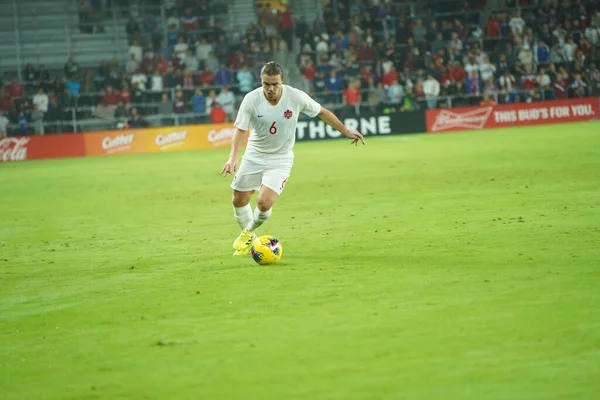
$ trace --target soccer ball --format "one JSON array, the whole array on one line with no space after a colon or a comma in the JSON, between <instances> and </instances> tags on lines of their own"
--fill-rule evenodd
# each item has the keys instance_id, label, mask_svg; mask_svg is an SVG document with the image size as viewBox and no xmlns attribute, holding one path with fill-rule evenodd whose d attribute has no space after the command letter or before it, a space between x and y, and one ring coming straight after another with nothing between
<instances>
[{"instance_id":1,"label":"soccer ball","mask_svg":"<svg viewBox=\"0 0 600 400\"><path fill-rule=\"evenodd\" d=\"M252 243L251 252L252 257L257 264L264 265L275 264L280 260L283 254L283 249L281 244L277 238L269 235L264 235L259 237Z\"/></svg>"}]
</instances>

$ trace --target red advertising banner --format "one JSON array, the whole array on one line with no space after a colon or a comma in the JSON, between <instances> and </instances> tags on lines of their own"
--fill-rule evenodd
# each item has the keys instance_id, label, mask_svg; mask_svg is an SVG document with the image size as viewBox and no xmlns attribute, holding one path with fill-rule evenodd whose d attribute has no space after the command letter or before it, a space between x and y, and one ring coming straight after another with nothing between
<instances>
[{"instance_id":1,"label":"red advertising banner","mask_svg":"<svg viewBox=\"0 0 600 400\"><path fill-rule=\"evenodd\" d=\"M230 147L232 137L236 130L231 123L219 124L195 125L129 130L118 130L77 134L48 135L44 136L27 136L0 138L0 162L19 161L38 159L90 156L101 156L117 154L134 154L206 149Z\"/></svg>"},{"instance_id":2,"label":"red advertising banner","mask_svg":"<svg viewBox=\"0 0 600 400\"><path fill-rule=\"evenodd\" d=\"M521 126L567 122L586 121L599 118L600 114L598 97L562 100L504 105L427 110L426 117L427 132L432 133L440 132Z\"/></svg>"},{"instance_id":3,"label":"red advertising banner","mask_svg":"<svg viewBox=\"0 0 600 400\"><path fill-rule=\"evenodd\" d=\"M54 158L81 157L85 155L83 135L79 134L64 134L62 135L34 136L25 136L0 138L0 162L19 161Z\"/></svg>"}]
</instances>

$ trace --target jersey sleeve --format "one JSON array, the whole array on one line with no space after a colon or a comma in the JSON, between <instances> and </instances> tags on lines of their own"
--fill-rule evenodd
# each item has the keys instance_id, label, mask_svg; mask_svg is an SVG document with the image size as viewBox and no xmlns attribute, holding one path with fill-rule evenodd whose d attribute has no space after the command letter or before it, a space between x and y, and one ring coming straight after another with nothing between
<instances>
[{"instance_id":1,"label":"jersey sleeve","mask_svg":"<svg viewBox=\"0 0 600 400\"><path fill-rule=\"evenodd\" d=\"M247 95L243 99L238 111L234 125L237 128L241 130L246 131L249 129L251 117L251 102L249 98L251 96Z\"/></svg>"},{"instance_id":2,"label":"jersey sleeve","mask_svg":"<svg viewBox=\"0 0 600 400\"><path fill-rule=\"evenodd\" d=\"M303 91L297 90L298 99L300 107L300 112L301 112L310 117L315 117L320 113L321 109L321 105Z\"/></svg>"}]
</instances>

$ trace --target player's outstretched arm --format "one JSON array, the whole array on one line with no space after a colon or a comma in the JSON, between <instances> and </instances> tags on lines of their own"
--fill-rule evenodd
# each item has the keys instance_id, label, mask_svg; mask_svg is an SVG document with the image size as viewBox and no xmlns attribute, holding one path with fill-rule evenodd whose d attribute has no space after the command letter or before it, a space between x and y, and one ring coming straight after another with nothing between
<instances>
[{"instance_id":1,"label":"player's outstretched arm","mask_svg":"<svg viewBox=\"0 0 600 400\"><path fill-rule=\"evenodd\" d=\"M237 171L238 163L238 156L246 135L245 130L237 129L232 138L232 142L230 155L228 160L222 169L221 173L225 178L229 174L233 174Z\"/></svg>"},{"instance_id":2,"label":"player's outstretched arm","mask_svg":"<svg viewBox=\"0 0 600 400\"><path fill-rule=\"evenodd\" d=\"M356 131L352 131L345 127L345 125L329 110L321 106L321 110L318 117L327 124L340 132L345 136L353 140L350 144L354 144L356 146L359 141L364 145L365 143L363 136L360 132Z\"/></svg>"}]
</instances>

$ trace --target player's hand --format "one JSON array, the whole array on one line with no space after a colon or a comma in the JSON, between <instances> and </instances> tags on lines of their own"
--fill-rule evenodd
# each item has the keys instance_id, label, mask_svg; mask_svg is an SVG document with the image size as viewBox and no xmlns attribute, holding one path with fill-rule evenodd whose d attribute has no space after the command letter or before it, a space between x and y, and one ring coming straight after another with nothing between
<instances>
[{"instance_id":1,"label":"player's hand","mask_svg":"<svg viewBox=\"0 0 600 400\"><path fill-rule=\"evenodd\" d=\"M352 139L351 144L357 146L357 145L359 141L364 145L365 145L364 137L363 136L360 132L356 131L349 131L347 135L346 136Z\"/></svg>"},{"instance_id":2,"label":"player's hand","mask_svg":"<svg viewBox=\"0 0 600 400\"><path fill-rule=\"evenodd\" d=\"M238 164L237 157L236 159L232 159L230 158L226 163L223 168L221 172L221 174L225 177L229 174L233 175L237 170Z\"/></svg>"}]
</instances>

